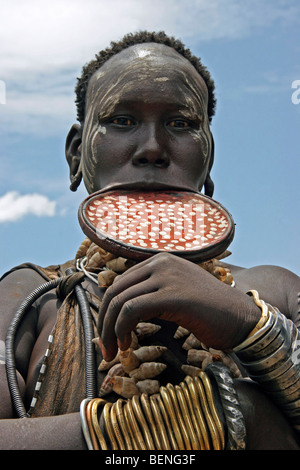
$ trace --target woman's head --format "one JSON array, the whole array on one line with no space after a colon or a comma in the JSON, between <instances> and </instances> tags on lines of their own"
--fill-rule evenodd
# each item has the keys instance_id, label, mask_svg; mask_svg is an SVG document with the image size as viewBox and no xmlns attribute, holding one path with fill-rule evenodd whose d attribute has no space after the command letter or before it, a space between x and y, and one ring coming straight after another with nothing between
<instances>
[{"instance_id":1,"label":"woman's head","mask_svg":"<svg viewBox=\"0 0 300 470\"><path fill-rule=\"evenodd\" d=\"M77 88L77 98L80 88L84 96L80 105L78 117L82 125L73 125L67 140L67 158L70 165L73 191L82 177L89 193L108 187L157 188L179 188L198 191L205 185L211 196L213 187L209 174L213 159L213 140L209 126L215 104L212 92L213 84L207 72L202 76L189 59L174 48L160 41L141 41L147 38L139 35L139 42L122 47L117 53L115 45L114 50L99 67L88 65L89 77L85 74L85 85Z\"/></svg>"},{"instance_id":2,"label":"woman's head","mask_svg":"<svg viewBox=\"0 0 300 470\"><path fill-rule=\"evenodd\" d=\"M85 110L85 106L86 94L90 78L106 61L126 48L137 44L152 43L163 44L170 47L189 60L204 80L207 87L209 96L208 105L208 113L210 122L215 112L216 101L214 93L215 87L214 82L207 68L202 64L201 59L193 55L189 49L185 47L183 43L179 40L169 36L162 32L155 33L155 32L142 31L134 34L131 33L126 35L118 42L111 42L111 46L97 53L94 60L92 60L83 67L81 76L77 80L77 85L75 89L77 110L77 117L80 123L84 122Z\"/></svg>"}]
</instances>

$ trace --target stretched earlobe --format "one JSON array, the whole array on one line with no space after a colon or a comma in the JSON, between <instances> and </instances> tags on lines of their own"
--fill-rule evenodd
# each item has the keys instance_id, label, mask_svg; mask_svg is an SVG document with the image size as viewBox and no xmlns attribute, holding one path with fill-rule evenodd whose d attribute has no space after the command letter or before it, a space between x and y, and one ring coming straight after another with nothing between
<instances>
[{"instance_id":1,"label":"stretched earlobe","mask_svg":"<svg viewBox=\"0 0 300 470\"><path fill-rule=\"evenodd\" d=\"M214 159L214 140L212 135L211 134L211 139L212 145L211 150L210 161L208 171L208 175L207 173L206 179L204 183L205 195L212 197L214 192L214 184L211 178L210 173L211 169L213 165Z\"/></svg>"},{"instance_id":2,"label":"stretched earlobe","mask_svg":"<svg viewBox=\"0 0 300 470\"><path fill-rule=\"evenodd\" d=\"M70 186L70 190L74 192L76 191L80 184L82 179L81 162L81 142L82 144L81 135L81 126L75 123L70 130L66 139L65 152L66 158L69 165L70 171L70 179L71 183Z\"/></svg>"},{"instance_id":3,"label":"stretched earlobe","mask_svg":"<svg viewBox=\"0 0 300 470\"><path fill-rule=\"evenodd\" d=\"M205 195L212 197L214 192L214 184L210 176L210 174L208 174L206 180L204 184L205 191Z\"/></svg>"},{"instance_id":4,"label":"stretched earlobe","mask_svg":"<svg viewBox=\"0 0 300 470\"><path fill-rule=\"evenodd\" d=\"M71 181L70 186L69 185L71 191L76 192L81 182L82 178L82 172L79 163L79 168L76 174L75 175L71 175L70 178Z\"/></svg>"}]
</instances>

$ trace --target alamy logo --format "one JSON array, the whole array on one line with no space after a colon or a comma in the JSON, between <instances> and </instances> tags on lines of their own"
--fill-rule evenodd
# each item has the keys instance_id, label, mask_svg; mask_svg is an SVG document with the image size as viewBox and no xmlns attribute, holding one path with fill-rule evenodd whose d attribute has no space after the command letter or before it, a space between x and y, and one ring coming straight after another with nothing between
<instances>
[{"instance_id":1,"label":"alamy logo","mask_svg":"<svg viewBox=\"0 0 300 470\"><path fill-rule=\"evenodd\" d=\"M295 90L292 94L291 99L293 104L299 104L300 102L300 80L294 80L292 83L291 88L295 89Z\"/></svg>"},{"instance_id":2,"label":"alamy logo","mask_svg":"<svg viewBox=\"0 0 300 470\"><path fill-rule=\"evenodd\" d=\"M0 80L0 104L6 104L6 86L4 81L2 80Z\"/></svg>"}]
</instances>

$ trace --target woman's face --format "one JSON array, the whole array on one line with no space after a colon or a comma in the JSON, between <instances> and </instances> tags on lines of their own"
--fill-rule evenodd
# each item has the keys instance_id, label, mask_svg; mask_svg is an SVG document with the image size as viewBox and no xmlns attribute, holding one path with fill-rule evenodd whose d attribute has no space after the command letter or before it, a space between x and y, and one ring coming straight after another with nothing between
<instances>
[{"instance_id":1,"label":"woman's face","mask_svg":"<svg viewBox=\"0 0 300 470\"><path fill-rule=\"evenodd\" d=\"M207 113L208 92L204 81L190 63L174 50L166 46L151 43L133 46L112 57L91 77L87 94L86 111L82 137L82 170L84 182L88 192L92 193L104 188L126 188L156 189L173 188L197 191L201 189L206 178L212 151L212 140Z\"/></svg>"}]
</instances>

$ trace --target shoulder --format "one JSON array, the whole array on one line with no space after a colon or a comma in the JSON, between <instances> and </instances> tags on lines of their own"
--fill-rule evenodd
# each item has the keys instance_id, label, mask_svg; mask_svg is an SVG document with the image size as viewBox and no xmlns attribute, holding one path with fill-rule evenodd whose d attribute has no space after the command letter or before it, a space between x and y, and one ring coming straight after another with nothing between
<instances>
[{"instance_id":1,"label":"shoulder","mask_svg":"<svg viewBox=\"0 0 300 470\"><path fill-rule=\"evenodd\" d=\"M236 286L239 290L246 292L253 289L257 291L262 299L276 307L289 318L297 321L300 314L300 306L299 302L300 288L300 277L289 270L279 266L267 265L256 266L251 268L244 268L229 265L235 280Z\"/></svg>"},{"instance_id":2,"label":"shoulder","mask_svg":"<svg viewBox=\"0 0 300 470\"><path fill-rule=\"evenodd\" d=\"M2 295L6 293L7 295L11 295L11 291L14 291L16 297L18 292L24 292L31 289L31 290L41 284L50 280L40 267L30 263L24 263L24 264L14 267L3 275L0 279L0 287Z\"/></svg>"},{"instance_id":3,"label":"shoulder","mask_svg":"<svg viewBox=\"0 0 300 470\"><path fill-rule=\"evenodd\" d=\"M65 270L68 267L74 264L74 261L69 261L65 263L60 265L53 265L46 267L42 267L33 263L29 263L29 262L21 264L12 268L1 276L0 277L0 282L2 282L5 278L10 277L12 280L12 274L18 272L22 277L24 276L26 277L32 275L35 277L34 273L36 273L46 281L62 276Z\"/></svg>"},{"instance_id":4,"label":"shoulder","mask_svg":"<svg viewBox=\"0 0 300 470\"><path fill-rule=\"evenodd\" d=\"M7 328L14 314L24 300L36 289L47 282L51 280L62 276L64 272L64 268L68 263L65 265L57 265L44 268L31 263L26 263L13 268L2 276L0 280L0 296L1 300L0 311L0 336L6 335Z\"/></svg>"},{"instance_id":5,"label":"shoulder","mask_svg":"<svg viewBox=\"0 0 300 470\"><path fill-rule=\"evenodd\" d=\"M37 287L50 280L51 278L43 268L30 263L26 263L13 268L2 276L0 280L0 290L2 303L7 309L7 302L9 305L9 298L14 304L13 299L18 301Z\"/></svg>"},{"instance_id":6,"label":"shoulder","mask_svg":"<svg viewBox=\"0 0 300 470\"><path fill-rule=\"evenodd\" d=\"M291 271L285 268L279 266L271 265L260 265L248 268L238 266L228 265L235 276L239 279L250 279L251 281L257 279L261 279L268 280L274 282L280 281L289 282L296 282L300 280L299 276Z\"/></svg>"}]
</instances>

